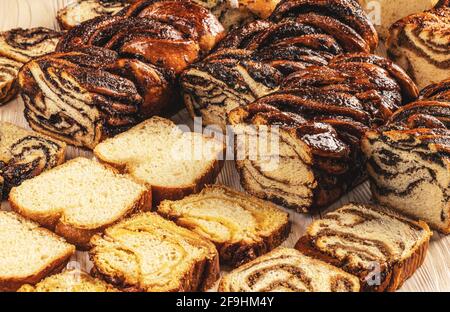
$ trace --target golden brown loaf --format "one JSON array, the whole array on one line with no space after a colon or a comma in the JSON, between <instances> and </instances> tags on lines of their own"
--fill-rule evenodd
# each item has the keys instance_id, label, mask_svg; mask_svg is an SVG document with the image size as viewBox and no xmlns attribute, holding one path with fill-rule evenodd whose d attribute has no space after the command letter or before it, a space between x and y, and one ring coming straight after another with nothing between
<instances>
[{"instance_id":1,"label":"golden brown loaf","mask_svg":"<svg viewBox=\"0 0 450 312\"><path fill-rule=\"evenodd\" d=\"M377 201L413 218L425 221L433 228L445 233L450 234L450 79L431 85L422 90L419 100L401 108L392 116L389 125L377 131L368 132L363 140L363 149L368 159L367 167L371 183L373 196Z\"/></svg>"},{"instance_id":2,"label":"golden brown loaf","mask_svg":"<svg viewBox=\"0 0 450 312\"><path fill-rule=\"evenodd\" d=\"M358 292L360 289L360 283L357 277L347 273L322 261L306 256L295 249L285 248L277 248L277 249L246 264L234 270L223 277L220 283L219 291L230 292Z\"/></svg>"},{"instance_id":3,"label":"golden brown loaf","mask_svg":"<svg viewBox=\"0 0 450 312\"><path fill-rule=\"evenodd\" d=\"M163 201L158 208L157 212L164 217L207 238L215 244L218 250L222 264L236 266L249 261L267 252L280 245L288 236L290 232L289 215L274 205L251 196L241 193L220 185L214 185L205 187L199 194L189 196L177 201Z\"/></svg>"},{"instance_id":4,"label":"golden brown loaf","mask_svg":"<svg viewBox=\"0 0 450 312\"><path fill-rule=\"evenodd\" d=\"M396 62L406 70L416 82L421 89L430 84L439 82L449 77L450 67L450 2L443 1L435 9L411 15L396 22L391 28L387 44L388 48L388 53L392 60Z\"/></svg>"},{"instance_id":5,"label":"golden brown loaf","mask_svg":"<svg viewBox=\"0 0 450 312\"><path fill-rule=\"evenodd\" d=\"M91 241L92 248L89 252L94 265L93 271L94 275L103 279L123 290L134 291L159 292L188 291L201 291L211 288L219 276L219 257L214 245L203 237L162 218L155 213L143 213L134 216L106 229L103 235L95 235Z\"/></svg>"},{"instance_id":6,"label":"golden brown loaf","mask_svg":"<svg viewBox=\"0 0 450 312\"><path fill-rule=\"evenodd\" d=\"M3 198L7 198L9 192L12 187L20 185L25 180L38 175L44 171L54 167L63 163L65 159L66 144L24 129L10 123L4 122L0 122L0 189Z\"/></svg>"},{"instance_id":7,"label":"golden brown loaf","mask_svg":"<svg viewBox=\"0 0 450 312\"><path fill-rule=\"evenodd\" d=\"M283 81L281 90L261 98L251 104L237 108L229 113L229 121L233 126L236 136L236 165L240 175L242 184L247 191L261 198L267 199L301 212L305 212L330 205L349 190L362 181L365 176L365 160L360 148L360 140L366 131L384 124L396 109L417 95L417 88L403 70L388 60L378 56L360 53L338 56L331 60L328 66L311 66L290 75ZM258 142L264 142L263 148L256 148L254 144L247 143L252 136Z\"/></svg>"},{"instance_id":8,"label":"golden brown loaf","mask_svg":"<svg viewBox=\"0 0 450 312\"><path fill-rule=\"evenodd\" d=\"M92 277L83 271L77 270L65 270L64 272L47 277L35 285L23 285L17 292L118 292L118 290L101 280Z\"/></svg>"},{"instance_id":9,"label":"golden brown loaf","mask_svg":"<svg viewBox=\"0 0 450 312\"><path fill-rule=\"evenodd\" d=\"M160 117L152 117L129 130L100 144L95 148L94 153L97 159L122 171L129 174L142 183L151 187L154 207L165 199L180 199L187 195L199 192L207 184L212 184L222 169L225 145L212 137L192 132L184 132L171 121Z\"/></svg>"},{"instance_id":10,"label":"golden brown loaf","mask_svg":"<svg viewBox=\"0 0 450 312\"><path fill-rule=\"evenodd\" d=\"M22 183L19 187L12 188L9 198L12 209L21 214L62 236L81 249L86 249L90 239L93 235L100 232L106 227L119 221L123 218L139 211L147 211L151 209L151 197L150 190L134 181L128 176L121 175L110 168L106 167L95 161L84 158L77 158Z\"/></svg>"},{"instance_id":11,"label":"golden brown loaf","mask_svg":"<svg viewBox=\"0 0 450 312\"><path fill-rule=\"evenodd\" d=\"M308 0L304 1L284 0L278 5L269 19L252 22L230 32L226 38L220 42L215 52L200 62L189 67L181 77L181 82L185 103L192 117L201 116L205 124L217 124L225 128L226 122L226 114L234 108L248 104L263 96L278 90L283 77L295 71L304 69L305 67L326 65L334 56L347 52L370 52L374 50L378 42L376 31L359 5L354 0L332 0L322 1Z\"/></svg>"},{"instance_id":12,"label":"golden brown loaf","mask_svg":"<svg viewBox=\"0 0 450 312\"><path fill-rule=\"evenodd\" d=\"M18 91L18 87L16 79L19 71L23 64L34 58L54 51L57 43L61 35L59 32L46 28L38 27L39 28L25 29L19 28L4 32L0 32L0 106L15 97Z\"/></svg>"},{"instance_id":13,"label":"golden brown loaf","mask_svg":"<svg viewBox=\"0 0 450 312\"><path fill-rule=\"evenodd\" d=\"M320 220L315 221L308 227L306 235L298 241L296 248L307 255L321 259L359 277L361 282L361 289L365 291L395 291L420 267L425 258L428 245L432 233L424 222L416 222L395 216L385 211L380 207L357 204L348 204L333 212L328 213Z\"/></svg>"},{"instance_id":14,"label":"golden brown loaf","mask_svg":"<svg viewBox=\"0 0 450 312\"><path fill-rule=\"evenodd\" d=\"M63 268L75 251L75 247L49 231L13 212L0 211L0 291L15 291L24 284L34 284L38 282L46 276Z\"/></svg>"},{"instance_id":15,"label":"golden brown loaf","mask_svg":"<svg viewBox=\"0 0 450 312\"><path fill-rule=\"evenodd\" d=\"M130 128L141 121L154 115L169 115L178 110L179 102L176 86L176 76L187 66L210 51L224 35L224 30L218 20L209 10L190 1L174 0L170 1L161 0L157 1L138 1L113 16L101 16L85 22L66 33L57 46L58 53L50 54L29 63L19 72L19 82L25 103L25 115L32 128L75 145L92 149L104 139Z\"/></svg>"}]
</instances>

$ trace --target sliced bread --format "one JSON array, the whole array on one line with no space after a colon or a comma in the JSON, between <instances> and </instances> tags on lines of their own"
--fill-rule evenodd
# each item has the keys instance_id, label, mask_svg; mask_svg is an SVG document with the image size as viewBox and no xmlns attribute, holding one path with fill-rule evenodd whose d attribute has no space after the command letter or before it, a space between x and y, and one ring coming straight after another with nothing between
<instances>
[{"instance_id":1,"label":"sliced bread","mask_svg":"<svg viewBox=\"0 0 450 312\"><path fill-rule=\"evenodd\" d=\"M105 166L95 161L84 158L77 158L66 163L25 182L11 190L9 198L12 209L54 231L82 249L86 248L91 237L108 226L137 211L151 210L151 195L149 190L144 186L134 181L130 177L118 174L114 169Z\"/></svg>"},{"instance_id":2,"label":"sliced bread","mask_svg":"<svg viewBox=\"0 0 450 312\"><path fill-rule=\"evenodd\" d=\"M11 188L20 185L24 180L39 175L40 173L63 163L65 159L66 144L6 122L0 122L0 189L2 189L3 198L7 197Z\"/></svg>"},{"instance_id":3,"label":"sliced bread","mask_svg":"<svg viewBox=\"0 0 450 312\"><path fill-rule=\"evenodd\" d=\"M415 222L392 214L384 208L358 204L349 204L333 212L328 213L320 220L315 221L309 226L306 236L302 237L297 244L295 248L308 255L313 256L331 263L360 278L363 291L395 291L419 268L424 261L430 238L432 233L424 222Z\"/></svg>"},{"instance_id":4,"label":"sliced bread","mask_svg":"<svg viewBox=\"0 0 450 312\"><path fill-rule=\"evenodd\" d=\"M224 152L224 144L213 138L192 132L184 132L171 121L160 117L153 117L129 130L99 144L94 150L94 154L100 161L113 166L122 171L130 174L139 181L151 186L154 206L165 199L176 200L190 194L199 192L205 185L214 182L222 167L223 163L220 159Z\"/></svg>"},{"instance_id":5,"label":"sliced bread","mask_svg":"<svg viewBox=\"0 0 450 312\"><path fill-rule=\"evenodd\" d=\"M134 216L106 229L103 235L95 235L91 241L92 248L89 252L94 265L92 272L96 277L100 277L121 289L126 290L153 292L186 291L196 291L209 289L219 277L219 258L215 246L207 240L193 232L178 226L172 222L166 220L155 213L142 213Z\"/></svg>"},{"instance_id":6,"label":"sliced bread","mask_svg":"<svg viewBox=\"0 0 450 312\"><path fill-rule=\"evenodd\" d=\"M277 248L277 249L242 266L234 270L222 279L219 287L219 291L226 292L333 292L358 292L360 289L360 284L358 278L322 261L314 259L304 255L295 249L287 248Z\"/></svg>"},{"instance_id":7,"label":"sliced bread","mask_svg":"<svg viewBox=\"0 0 450 312\"><path fill-rule=\"evenodd\" d=\"M203 236L212 241L216 246L220 255L221 263L236 266L240 265L266 253L278 246L287 238L290 232L289 215L275 205L246 194L238 192L224 186L208 186L198 194L189 196L179 201L163 201L158 208L158 213L166 218Z\"/></svg>"},{"instance_id":8,"label":"sliced bread","mask_svg":"<svg viewBox=\"0 0 450 312\"><path fill-rule=\"evenodd\" d=\"M59 270L63 268L75 251L75 247L69 244L63 239L57 236L46 229L42 228L37 224L24 218L13 212L0 211L0 291L15 291L22 285L27 283L34 284L38 282L47 275Z\"/></svg>"},{"instance_id":9,"label":"sliced bread","mask_svg":"<svg viewBox=\"0 0 450 312\"><path fill-rule=\"evenodd\" d=\"M117 292L118 290L101 280L92 277L84 272L77 270L67 270L62 273L50 276L33 286L28 284L22 286L17 292Z\"/></svg>"}]
</instances>

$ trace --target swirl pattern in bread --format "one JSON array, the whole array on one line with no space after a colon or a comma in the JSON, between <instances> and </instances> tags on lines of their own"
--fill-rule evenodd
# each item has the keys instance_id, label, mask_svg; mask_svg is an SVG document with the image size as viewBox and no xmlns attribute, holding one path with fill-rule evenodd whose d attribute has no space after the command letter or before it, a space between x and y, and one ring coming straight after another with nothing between
<instances>
[{"instance_id":1,"label":"swirl pattern in bread","mask_svg":"<svg viewBox=\"0 0 450 312\"><path fill-rule=\"evenodd\" d=\"M440 83L431 85L422 90L419 100L401 108L392 116L389 125L377 131L368 132L363 140L363 149L368 159L368 171L371 182L373 194L376 200L414 218L426 221L432 227L444 233L450 233L450 79Z\"/></svg>"},{"instance_id":2,"label":"swirl pattern in bread","mask_svg":"<svg viewBox=\"0 0 450 312\"><path fill-rule=\"evenodd\" d=\"M334 57L345 52L370 52L376 47L378 40L376 32L368 18L356 2L351 0L329 1L305 1L285 0L278 5L269 19L255 21L230 32L226 38L219 43L215 54L188 68L183 74L181 78L185 103L192 117L201 116L205 124L217 124L225 128L227 113L234 108L250 103L262 96L278 90L282 77L310 66L325 65Z\"/></svg>"},{"instance_id":3,"label":"swirl pattern in bread","mask_svg":"<svg viewBox=\"0 0 450 312\"><path fill-rule=\"evenodd\" d=\"M23 64L34 58L54 51L61 33L46 28L38 27L40 28L24 29L19 28L0 33L0 105L4 104L16 96L18 92L17 77L19 71Z\"/></svg>"},{"instance_id":4,"label":"swirl pattern in bread","mask_svg":"<svg viewBox=\"0 0 450 312\"><path fill-rule=\"evenodd\" d=\"M390 30L390 35L387 42L389 56L407 71L416 82L421 89L430 84L437 83L448 78L450 67L450 3L443 1L434 9L420 13L414 14L400 20L393 25Z\"/></svg>"},{"instance_id":5,"label":"swirl pattern in bread","mask_svg":"<svg viewBox=\"0 0 450 312\"><path fill-rule=\"evenodd\" d=\"M281 90L264 97L251 104L235 109L229 113L229 121L233 126L237 136L236 143L236 163L244 188L258 197L268 199L301 212L329 205L361 181L364 176L364 158L360 149L360 140L364 133L370 129L384 124L396 109L409 99L416 97L418 92L413 82L400 68L384 58L366 54L352 54L335 57L327 66L312 66L288 76L283 82ZM252 138L264 139L267 132L279 142L278 151L266 150L253 150L252 144L244 144Z\"/></svg>"},{"instance_id":6,"label":"swirl pattern in bread","mask_svg":"<svg viewBox=\"0 0 450 312\"><path fill-rule=\"evenodd\" d=\"M56 52L30 62L19 72L19 82L25 103L25 115L32 128L77 146L82 146L92 149L105 138L125 130L145 119L157 114L170 115L179 109L179 97L175 87L177 74L190 64L208 52L223 36L223 28L214 16L206 9L190 1L165 1L137 1L114 16L101 16L83 23L69 31L60 41Z\"/></svg>"}]
</instances>

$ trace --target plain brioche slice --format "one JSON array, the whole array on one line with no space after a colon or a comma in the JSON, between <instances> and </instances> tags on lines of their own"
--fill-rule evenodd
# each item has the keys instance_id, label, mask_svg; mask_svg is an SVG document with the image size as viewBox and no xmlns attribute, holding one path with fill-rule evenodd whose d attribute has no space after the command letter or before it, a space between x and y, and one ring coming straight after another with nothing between
<instances>
[{"instance_id":1,"label":"plain brioche slice","mask_svg":"<svg viewBox=\"0 0 450 312\"><path fill-rule=\"evenodd\" d=\"M392 214L384 208L358 204L348 204L333 212L328 213L321 219L314 222L309 226L306 236L302 237L297 244L295 248L306 254L326 261L360 278L363 291L395 291L420 267L425 258L428 245L432 233L424 222L415 222Z\"/></svg>"},{"instance_id":2,"label":"plain brioche slice","mask_svg":"<svg viewBox=\"0 0 450 312\"><path fill-rule=\"evenodd\" d=\"M324 262L306 256L294 249L288 248L278 248L273 251L246 264L234 270L224 277L220 282L219 291L226 292L337 292L358 292L360 289L360 284L358 278Z\"/></svg>"},{"instance_id":3,"label":"plain brioche slice","mask_svg":"<svg viewBox=\"0 0 450 312\"><path fill-rule=\"evenodd\" d=\"M33 284L38 282L47 275L59 270L67 263L72 255L75 251L75 247L69 244L63 239L57 236L46 229L42 228L37 224L24 218L13 212L0 211L0 291L15 291L22 285L27 283Z\"/></svg>"},{"instance_id":4,"label":"plain brioche slice","mask_svg":"<svg viewBox=\"0 0 450 312\"><path fill-rule=\"evenodd\" d=\"M192 132L184 132L171 121L160 117L154 117L123 133L118 135L99 144L94 150L95 156L101 161L130 174L139 181L151 186L154 205L165 199L176 200L190 194L199 192L205 184L209 184L214 182L222 167L223 163L220 159L224 152L224 144L213 138Z\"/></svg>"},{"instance_id":5,"label":"plain brioche slice","mask_svg":"<svg viewBox=\"0 0 450 312\"><path fill-rule=\"evenodd\" d=\"M23 183L19 186L12 189L9 198L12 209L54 231L82 249L86 248L91 237L108 226L137 211L151 210L151 195L149 190L144 186L134 181L130 177L118 174L113 168L109 168L95 161L84 158L76 158Z\"/></svg>"},{"instance_id":6,"label":"plain brioche slice","mask_svg":"<svg viewBox=\"0 0 450 312\"><path fill-rule=\"evenodd\" d=\"M204 188L199 194L189 196L179 201L163 201L158 208L158 213L180 225L189 229L205 237L213 242L219 251L221 263L237 266L268 252L282 243L290 233L289 215L273 204L220 185L215 185Z\"/></svg>"},{"instance_id":7,"label":"plain brioche slice","mask_svg":"<svg viewBox=\"0 0 450 312\"><path fill-rule=\"evenodd\" d=\"M62 273L50 276L33 286L28 284L21 287L17 292L117 292L118 290L101 280L94 278L82 271L78 270L67 270Z\"/></svg>"},{"instance_id":8,"label":"plain brioche slice","mask_svg":"<svg viewBox=\"0 0 450 312\"><path fill-rule=\"evenodd\" d=\"M166 220L155 213L142 213L134 216L106 229L103 235L95 235L91 241L92 248L89 253L94 266L92 272L95 276L100 277L121 289L152 292L187 291L196 291L209 289L219 277L219 258L215 246L207 240L193 232L178 226L172 222Z\"/></svg>"}]
</instances>

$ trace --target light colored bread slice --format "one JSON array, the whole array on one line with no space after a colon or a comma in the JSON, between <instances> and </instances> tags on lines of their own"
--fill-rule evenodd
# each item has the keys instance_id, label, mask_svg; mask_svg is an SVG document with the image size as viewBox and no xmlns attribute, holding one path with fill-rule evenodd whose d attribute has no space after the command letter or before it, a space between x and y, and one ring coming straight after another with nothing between
<instances>
[{"instance_id":1,"label":"light colored bread slice","mask_svg":"<svg viewBox=\"0 0 450 312\"><path fill-rule=\"evenodd\" d=\"M54 231L76 245L81 249L85 249L91 237L108 226L137 211L151 210L151 198L150 191L144 186L134 181L130 177L118 174L114 169L105 166L95 161L84 158L76 158L23 183L19 186L12 189L9 198L12 209Z\"/></svg>"},{"instance_id":2,"label":"light colored bread slice","mask_svg":"<svg viewBox=\"0 0 450 312\"><path fill-rule=\"evenodd\" d=\"M360 289L360 284L358 278L324 262L306 256L294 249L288 248L277 248L277 249L242 266L236 269L222 279L218 291L227 292L336 292L358 292Z\"/></svg>"},{"instance_id":3,"label":"light colored bread slice","mask_svg":"<svg viewBox=\"0 0 450 312\"><path fill-rule=\"evenodd\" d=\"M65 159L66 144L50 138L22 128L10 123L4 122L0 122L0 161L2 165L0 168L0 186L3 190L3 198L7 197L11 188L19 185L25 180L38 175L44 171L54 167L63 163Z\"/></svg>"},{"instance_id":4,"label":"light colored bread slice","mask_svg":"<svg viewBox=\"0 0 450 312\"><path fill-rule=\"evenodd\" d=\"M38 282L47 275L62 269L75 251L75 247L69 244L59 237L35 223L28 220L13 212L0 211L0 291L15 291L22 285L27 283L34 284Z\"/></svg>"},{"instance_id":5,"label":"light colored bread slice","mask_svg":"<svg viewBox=\"0 0 450 312\"><path fill-rule=\"evenodd\" d=\"M246 194L238 192L224 186L207 186L200 194L190 196L178 201L163 201L158 208L158 213L180 225L189 229L205 237L213 242L219 251L222 264L228 264L232 266L237 266L268 252L282 243L290 233L289 215L275 205Z\"/></svg>"},{"instance_id":6,"label":"light colored bread slice","mask_svg":"<svg viewBox=\"0 0 450 312\"><path fill-rule=\"evenodd\" d=\"M349 204L333 212L328 213L321 219L314 222L309 226L306 236L300 239L296 246L296 248L308 255L315 256L360 277L363 289L369 291L394 291L401 287L404 281L409 278L424 261L430 238L432 233L424 222L416 222L396 216L387 212L385 208L358 204Z\"/></svg>"},{"instance_id":7,"label":"light colored bread slice","mask_svg":"<svg viewBox=\"0 0 450 312\"><path fill-rule=\"evenodd\" d=\"M138 291L157 292L182 291L196 291L209 289L219 277L219 259L217 251L213 244L199 235L164 219L155 213L143 213L134 216L106 229L103 235L95 235L91 241L92 248L89 252L94 265L92 272L95 276L100 277L121 289Z\"/></svg>"},{"instance_id":8,"label":"light colored bread slice","mask_svg":"<svg viewBox=\"0 0 450 312\"><path fill-rule=\"evenodd\" d=\"M77 270L67 270L62 273L50 276L33 286L28 284L21 287L17 292L117 292L118 290L101 280L92 277L84 272Z\"/></svg>"},{"instance_id":9,"label":"light colored bread slice","mask_svg":"<svg viewBox=\"0 0 450 312\"><path fill-rule=\"evenodd\" d=\"M154 206L165 199L176 200L190 194L199 192L205 185L214 182L222 167L223 161L219 160L224 152L224 144L213 138L192 132L184 132L171 121L160 117L153 117L129 130L99 144L94 150L94 154L100 161L116 167L120 170L130 174L139 181L151 186Z\"/></svg>"}]
</instances>

